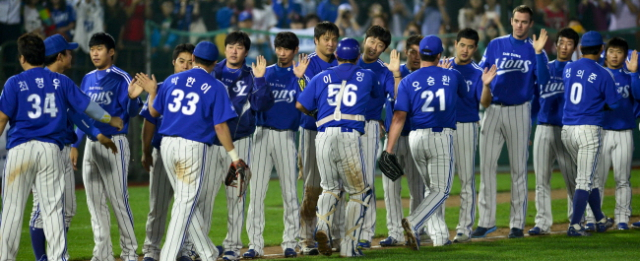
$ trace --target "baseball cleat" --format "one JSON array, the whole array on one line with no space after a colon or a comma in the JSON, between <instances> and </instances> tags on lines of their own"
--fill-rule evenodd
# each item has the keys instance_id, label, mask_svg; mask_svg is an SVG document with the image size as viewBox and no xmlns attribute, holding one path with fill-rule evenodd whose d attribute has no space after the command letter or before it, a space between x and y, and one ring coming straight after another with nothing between
<instances>
[{"instance_id":1,"label":"baseball cleat","mask_svg":"<svg viewBox=\"0 0 640 261\"><path fill-rule=\"evenodd\" d=\"M189 256L184 255L180 256L177 260L178 261L192 261L192 260Z\"/></svg>"},{"instance_id":2,"label":"baseball cleat","mask_svg":"<svg viewBox=\"0 0 640 261\"><path fill-rule=\"evenodd\" d=\"M420 238L412 227L408 219L403 217L402 221L402 225L405 231L407 242L407 246L408 246L416 250L419 250L420 244Z\"/></svg>"},{"instance_id":3,"label":"baseball cleat","mask_svg":"<svg viewBox=\"0 0 640 261\"><path fill-rule=\"evenodd\" d=\"M187 255L190 257L191 261L202 261L202 260L198 254L194 251L189 251L189 253ZM218 250L220 250L219 248ZM219 253L221 253L220 251Z\"/></svg>"},{"instance_id":4,"label":"baseball cleat","mask_svg":"<svg viewBox=\"0 0 640 261\"><path fill-rule=\"evenodd\" d=\"M341 250L341 239L333 239L331 242L331 244L333 252L340 252Z\"/></svg>"},{"instance_id":5,"label":"baseball cleat","mask_svg":"<svg viewBox=\"0 0 640 261\"><path fill-rule=\"evenodd\" d=\"M628 224L626 223L618 223L617 228L619 230L629 230Z\"/></svg>"},{"instance_id":6,"label":"baseball cleat","mask_svg":"<svg viewBox=\"0 0 640 261\"><path fill-rule=\"evenodd\" d=\"M640 221L638 222L636 222L631 224L631 228L637 228L635 229L640 228Z\"/></svg>"},{"instance_id":7,"label":"baseball cleat","mask_svg":"<svg viewBox=\"0 0 640 261\"><path fill-rule=\"evenodd\" d=\"M371 242L367 240L359 240L357 246L358 249L362 250L366 250L371 249Z\"/></svg>"},{"instance_id":8,"label":"baseball cleat","mask_svg":"<svg viewBox=\"0 0 640 261\"><path fill-rule=\"evenodd\" d=\"M401 242L397 240L393 237L389 236L389 237L380 241L380 246L385 247L396 246L400 246L405 245L405 242Z\"/></svg>"},{"instance_id":9,"label":"baseball cleat","mask_svg":"<svg viewBox=\"0 0 640 261\"><path fill-rule=\"evenodd\" d=\"M550 231L546 230L543 230L539 227L536 226L534 227L528 231L528 234L531 236L542 235L546 235L550 234Z\"/></svg>"},{"instance_id":10,"label":"baseball cleat","mask_svg":"<svg viewBox=\"0 0 640 261\"><path fill-rule=\"evenodd\" d=\"M605 217L596 224L597 233L598 232L604 232L613 226L614 222L615 221L611 218L609 218Z\"/></svg>"},{"instance_id":11,"label":"baseball cleat","mask_svg":"<svg viewBox=\"0 0 640 261\"><path fill-rule=\"evenodd\" d=\"M469 242L471 241L471 237L468 236L463 233L457 233L455 237L454 238L453 242L456 243L460 243Z\"/></svg>"},{"instance_id":12,"label":"baseball cleat","mask_svg":"<svg viewBox=\"0 0 640 261\"><path fill-rule=\"evenodd\" d=\"M157 261L157 260L151 257L145 257L144 256L143 261Z\"/></svg>"},{"instance_id":13,"label":"baseball cleat","mask_svg":"<svg viewBox=\"0 0 640 261\"><path fill-rule=\"evenodd\" d=\"M496 226L494 226L490 228L481 227L477 227L475 231L472 234L472 238L483 238L490 233L494 232L497 230Z\"/></svg>"},{"instance_id":14,"label":"baseball cleat","mask_svg":"<svg viewBox=\"0 0 640 261\"><path fill-rule=\"evenodd\" d=\"M519 238L523 238L524 236L523 229L515 228L511 228L510 232L508 236L508 238L512 239Z\"/></svg>"},{"instance_id":15,"label":"baseball cleat","mask_svg":"<svg viewBox=\"0 0 640 261\"><path fill-rule=\"evenodd\" d=\"M222 257L222 256L224 252L224 248L221 246L216 246L217 249L219 254L218 255L219 258Z\"/></svg>"},{"instance_id":16,"label":"baseball cleat","mask_svg":"<svg viewBox=\"0 0 640 261\"><path fill-rule=\"evenodd\" d=\"M239 255L239 254L234 251L226 251L223 256L223 260L228 260L232 261L235 260L239 260L242 258Z\"/></svg>"},{"instance_id":17,"label":"baseball cleat","mask_svg":"<svg viewBox=\"0 0 640 261\"><path fill-rule=\"evenodd\" d=\"M586 223L584 229L587 232L594 232L596 231L595 226L595 224L593 223Z\"/></svg>"},{"instance_id":18,"label":"baseball cleat","mask_svg":"<svg viewBox=\"0 0 640 261\"><path fill-rule=\"evenodd\" d=\"M329 243L329 238L325 231L320 230L316 232L316 239L318 246L318 252L326 256L331 256L333 252L331 247Z\"/></svg>"},{"instance_id":19,"label":"baseball cleat","mask_svg":"<svg viewBox=\"0 0 640 261\"><path fill-rule=\"evenodd\" d=\"M591 234L586 231L584 227L583 229L582 226L578 231L575 227L571 226L570 226L567 232L567 236L574 237L586 236L590 236Z\"/></svg>"},{"instance_id":20,"label":"baseball cleat","mask_svg":"<svg viewBox=\"0 0 640 261\"><path fill-rule=\"evenodd\" d=\"M451 240L447 240L443 245L437 246L433 246L435 247L439 247L448 246L452 245L452 241Z\"/></svg>"},{"instance_id":21,"label":"baseball cleat","mask_svg":"<svg viewBox=\"0 0 640 261\"><path fill-rule=\"evenodd\" d=\"M319 255L319 252L317 248L317 245L313 245L315 246L307 246L302 248L300 253L302 254L300 255Z\"/></svg>"},{"instance_id":22,"label":"baseball cleat","mask_svg":"<svg viewBox=\"0 0 640 261\"><path fill-rule=\"evenodd\" d=\"M260 254L253 249L249 249L248 251L243 254L243 258L247 259L251 259L260 257Z\"/></svg>"},{"instance_id":23,"label":"baseball cleat","mask_svg":"<svg viewBox=\"0 0 640 261\"><path fill-rule=\"evenodd\" d=\"M287 258L297 257L297 252L292 248L286 248L284 251L284 257Z\"/></svg>"}]
</instances>

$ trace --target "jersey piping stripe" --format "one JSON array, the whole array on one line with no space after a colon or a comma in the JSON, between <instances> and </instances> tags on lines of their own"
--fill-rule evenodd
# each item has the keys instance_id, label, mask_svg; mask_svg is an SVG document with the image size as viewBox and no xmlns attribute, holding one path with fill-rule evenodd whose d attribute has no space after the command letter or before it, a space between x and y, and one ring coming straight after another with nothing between
<instances>
[{"instance_id":1,"label":"jersey piping stripe","mask_svg":"<svg viewBox=\"0 0 640 261\"><path fill-rule=\"evenodd\" d=\"M120 154L122 166L121 170L122 172L122 179L123 193L123 197L129 219L133 227L134 222L133 221L133 216L130 207L128 199L127 180L126 170L125 165L124 148L122 140L119 140Z\"/></svg>"},{"instance_id":2,"label":"jersey piping stripe","mask_svg":"<svg viewBox=\"0 0 640 261\"><path fill-rule=\"evenodd\" d=\"M127 82L127 84L130 84L131 80L131 79L125 72L121 71L118 69L114 67L112 67L112 71L122 76Z\"/></svg>"}]
</instances>

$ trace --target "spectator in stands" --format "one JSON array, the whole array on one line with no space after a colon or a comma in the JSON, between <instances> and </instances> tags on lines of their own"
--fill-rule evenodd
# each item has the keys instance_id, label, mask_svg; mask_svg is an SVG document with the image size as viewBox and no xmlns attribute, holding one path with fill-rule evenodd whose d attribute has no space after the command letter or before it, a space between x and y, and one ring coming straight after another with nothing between
<instances>
[{"instance_id":1,"label":"spectator in stands","mask_svg":"<svg viewBox=\"0 0 640 261\"><path fill-rule=\"evenodd\" d=\"M611 11L611 5L604 0L582 0L578 6L578 13L580 17L581 22L586 30L604 31L608 29L608 16Z\"/></svg>"},{"instance_id":2,"label":"spectator in stands","mask_svg":"<svg viewBox=\"0 0 640 261\"><path fill-rule=\"evenodd\" d=\"M403 0L389 0L389 4L391 8L391 18L390 22L391 32L394 37L397 37L401 36L404 29L407 25L408 21L411 21L413 18L409 8Z\"/></svg>"},{"instance_id":3,"label":"spectator in stands","mask_svg":"<svg viewBox=\"0 0 640 261\"><path fill-rule=\"evenodd\" d=\"M318 6L317 10L317 14L320 18L321 21L327 21L334 22L337 20L338 16L338 8L341 4L348 3L348 1L344 0L322 0Z\"/></svg>"},{"instance_id":4,"label":"spectator in stands","mask_svg":"<svg viewBox=\"0 0 640 261\"><path fill-rule=\"evenodd\" d=\"M225 6L225 1L221 0L200 0L200 9L202 14L206 14L201 16L206 27L210 31L217 30L218 26L216 21L217 13L219 9Z\"/></svg>"},{"instance_id":5,"label":"spectator in stands","mask_svg":"<svg viewBox=\"0 0 640 261\"><path fill-rule=\"evenodd\" d=\"M198 20L200 12L199 7L199 0L174 0L175 5L173 9L173 14L177 20L177 29L184 31L190 31L192 22Z\"/></svg>"},{"instance_id":6,"label":"spectator in stands","mask_svg":"<svg viewBox=\"0 0 640 261\"><path fill-rule=\"evenodd\" d=\"M76 19L76 13L74 9L71 5L67 5L64 0L48 0L46 4L54 24L55 24L55 30L52 32L50 32L46 35L49 36L55 34L60 34L65 37L66 41L72 41L73 37L71 30L75 29Z\"/></svg>"},{"instance_id":7,"label":"spectator in stands","mask_svg":"<svg viewBox=\"0 0 640 261\"><path fill-rule=\"evenodd\" d=\"M556 29L560 29L566 27L568 22L567 12L566 8L566 4L564 0L553 0L550 4L544 7L542 11L543 11L545 26L551 28ZM554 44L555 42L553 39L547 42Z\"/></svg>"},{"instance_id":8,"label":"spectator in stands","mask_svg":"<svg viewBox=\"0 0 640 261\"><path fill-rule=\"evenodd\" d=\"M300 15L305 16L309 14L315 14L317 9L316 8L318 4L319 3L315 0L299 0L299 4L301 5L302 14Z\"/></svg>"},{"instance_id":9,"label":"spectator in stands","mask_svg":"<svg viewBox=\"0 0 640 261\"><path fill-rule=\"evenodd\" d=\"M316 25L321 21L319 16L315 14L309 14L304 17L305 28L315 28Z\"/></svg>"},{"instance_id":10,"label":"spectator in stands","mask_svg":"<svg viewBox=\"0 0 640 261\"><path fill-rule=\"evenodd\" d=\"M127 16L127 20L125 29L123 37L123 41L124 45L132 45L139 46L144 39L144 24L146 19L152 19L151 0L124 0L125 2L124 9Z\"/></svg>"},{"instance_id":11,"label":"spectator in stands","mask_svg":"<svg viewBox=\"0 0 640 261\"><path fill-rule=\"evenodd\" d=\"M458 25L460 29L468 28L476 30L480 35L482 41L482 35L483 35L480 29L483 19L485 19L485 8L483 4L482 0L470 0L463 9L459 10L458 19Z\"/></svg>"},{"instance_id":12,"label":"spectator in stands","mask_svg":"<svg viewBox=\"0 0 640 261\"><path fill-rule=\"evenodd\" d=\"M338 17L334 24L339 28L341 37L356 37L360 36L361 32L360 27L355 20L355 15L353 12L352 6L346 3L340 5L338 11Z\"/></svg>"},{"instance_id":13,"label":"spectator in stands","mask_svg":"<svg viewBox=\"0 0 640 261\"><path fill-rule=\"evenodd\" d=\"M12 41L16 41L22 32L22 27L20 13L20 9L21 1L17 0L2 0L0 3L0 45ZM4 76L0 71L0 83L17 72L22 70L18 63L16 54L18 53L16 45L9 45L1 50L4 60L2 64L12 63L16 65L12 67L6 66L3 68Z\"/></svg>"},{"instance_id":14,"label":"spectator in stands","mask_svg":"<svg viewBox=\"0 0 640 261\"><path fill-rule=\"evenodd\" d=\"M161 12L154 20L161 28L155 28L152 33L150 45L152 54L156 54L156 53L160 47L164 55L171 52L178 39L177 35L168 31L170 29L179 29L178 24L179 22L175 15L175 7L173 2L169 0L164 0L166 1L162 1L161 8Z\"/></svg>"},{"instance_id":15,"label":"spectator in stands","mask_svg":"<svg viewBox=\"0 0 640 261\"><path fill-rule=\"evenodd\" d=\"M367 19L364 23L358 23L357 19L356 20L357 24L361 24L361 28L368 28L374 24L372 24L374 17L384 16L383 17L384 23L386 29L386 14L383 10L383 6L378 3L375 3L368 5L368 12L366 15ZM380 21L377 22L380 23Z\"/></svg>"},{"instance_id":16,"label":"spectator in stands","mask_svg":"<svg viewBox=\"0 0 640 261\"><path fill-rule=\"evenodd\" d=\"M302 15L301 5L295 1L291 0L275 0L272 6L275 13L278 18L278 22L277 27L280 28L289 28L290 20L293 15Z\"/></svg>"},{"instance_id":17,"label":"spectator in stands","mask_svg":"<svg viewBox=\"0 0 640 261\"><path fill-rule=\"evenodd\" d=\"M122 41L124 30L124 26L127 20L127 16L124 10L123 6L121 2L117 0L105 0L103 9L105 10L104 17L104 21L105 31L113 37L118 47L118 49L122 49L123 45Z\"/></svg>"},{"instance_id":18,"label":"spectator in stands","mask_svg":"<svg viewBox=\"0 0 640 261\"><path fill-rule=\"evenodd\" d=\"M45 35L44 32L43 22L41 18L40 12L39 12L42 8L40 4L40 0L27 0L23 8L24 28L25 32L29 33L33 33L39 35L44 38Z\"/></svg>"},{"instance_id":19,"label":"spectator in stands","mask_svg":"<svg viewBox=\"0 0 640 261\"><path fill-rule=\"evenodd\" d=\"M356 21L363 29L363 35L367 29L363 28L369 28L368 26L364 26L370 19L372 16L364 10L371 10L372 5L379 6L379 11L387 18L391 16L391 8L389 4L389 0L368 0L364 1L348 1L352 6L354 10Z\"/></svg>"},{"instance_id":20,"label":"spectator in stands","mask_svg":"<svg viewBox=\"0 0 640 261\"><path fill-rule=\"evenodd\" d=\"M416 4L414 8L414 14L415 20L421 22L421 29L422 35L438 34L445 31L446 26L449 24L449 18L447 13L445 9L445 0L425 0L420 3Z\"/></svg>"},{"instance_id":21,"label":"spectator in stands","mask_svg":"<svg viewBox=\"0 0 640 261\"><path fill-rule=\"evenodd\" d=\"M296 15L291 18L290 29L303 29L305 28L304 19L302 16Z\"/></svg>"},{"instance_id":22,"label":"spectator in stands","mask_svg":"<svg viewBox=\"0 0 640 261\"><path fill-rule=\"evenodd\" d=\"M485 13L489 13L490 18L491 20L493 16L499 17L497 18L500 19L501 13L501 8L500 4L497 3L497 0L486 0L485 9ZM532 5L530 4L526 6L528 6L533 8L536 5ZM523 4L527 5L524 3L523 3Z\"/></svg>"},{"instance_id":23,"label":"spectator in stands","mask_svg":"<svg viewBox=\"0 0 640 261\"><path fill-rule=\"evenodd\" d=\"M77 19L73 41L78 43L80 47L85 53L89 53L90 48L89 43L90 38L93 34L104 31L104 10L100 0L84 0L76 2L75 9L77 13ZM79 56L83 58L85 57Z\"/></svg>"},{"instance_id":24,"label":"spectator in stands","mask_svg":"<svg viewBox=\"0 0 640 261\"><path fill-rule=\"evenodd\" d=\"M386 29L388 29L388 25L386 17L382 14L381 15L377 15L372 17L371 20L371 26L375 26L376 25Z\"/></svg>"},{"instance_id":25,"label":"spectator in stands","mask_svg":"<svg viewBox=\"0 0 640 261\"><path fill-rule=\"evenodd\" d=\"M262 31L268 31L278 23L277 17L271 4L271 0L245 0L245 9L251 11L253 24L252 29ZM251 34L252 47L249 52L256 51L263 54L268 61L273 57L273 52L270 47L269 34Z\"/></svg>"},{"instance_id":26,"label":"spectator in stands","mask_svg":"<svg viewBox=\"0 0 640 261\"><path fill-rule=\"evenodd\" d=\"M638 26L637 19L640 14L640 0L608 0L610 3L612 13L611 14L611 19L610 24L608 30L616 30L630 28Z\"/></svg>"},{"instance_id":27,"label":"spectator in stands","mask_svg":"<svg viewBox=\"0 0 640 261\"><path fill-rule=\"evenodd\" d=\"M225 2L226 4L219 9L216 14L216 20L218 27L218 29L226 29L231 27L231 26L236 24L234 15L234 11L235 5L234 5L232 0L226 0Z\"/></svg>"},{"instance_id":28,"label":"spectator in stands","mask_svg":"<svg viewBox=\"0 0 640 261\"><path fill-rule=\"evenodd\" d=\"M245 10L241 12L238 16L238 27L240 30L253 29L253 18L251 12ZM254 40L256 39L251 39L252 43L256 42Z\"/></svg>"},{"instance_id":29,"label":"spectator in stands","mask_svg":"<svg viewBox=\"0 0 640 261\"><path fill-rule=\"evenodd\" d=\"M420 35L421 30L420 26L416 23L412 21L412 22L408 23L402 35L404 37L409 37L415 35ZM399 52L401 56L401 60L405 60L406 58L406 54L405 50L406 44L406 39L397 42L396 47L395 49Z\"/></svg>"}]
</instances>

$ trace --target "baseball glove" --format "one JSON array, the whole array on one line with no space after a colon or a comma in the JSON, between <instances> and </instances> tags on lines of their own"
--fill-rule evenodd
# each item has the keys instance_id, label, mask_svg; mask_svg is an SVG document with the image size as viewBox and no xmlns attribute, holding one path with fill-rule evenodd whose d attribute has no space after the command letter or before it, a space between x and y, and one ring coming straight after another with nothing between
<instances>
[{"instance_id":1,"label":"baseball glove","mask_svg":"<svg viewBox=\"0 0 640 261\"><path fill-rule=\"evenodd\" d=\"M393 181L397 180L399 178L404 174L402 169L399 164L397 158L394 154L389 154L388 152L384 151L381 156L378 162L379 167L385 176L386 176Z\"/></svg>"},{"instance_id":2,"label":"baseball glove","mask_svg":"<svg viewBox=\"0 0 640 261\"><path fill-rule=\"evenodd\" d=\"M239 193L238 197L243 197L245 194L249 184L252 174L249 168L243 160L240 160L237 164L231 163L227 175L225 179L225 186L239 187Z\"/></svg>"}]
</instances>

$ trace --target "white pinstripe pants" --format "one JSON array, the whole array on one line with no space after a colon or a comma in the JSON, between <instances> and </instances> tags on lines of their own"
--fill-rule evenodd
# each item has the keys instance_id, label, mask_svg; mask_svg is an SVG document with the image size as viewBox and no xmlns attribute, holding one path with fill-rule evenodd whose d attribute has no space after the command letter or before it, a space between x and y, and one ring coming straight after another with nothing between
<instances>
[{"instance_id":1,"label":"white pinstripe pants","mask_svg":"<svg viewBox=\"0 0 640 261\"><path fill-rule=\"evenodd\" d=\"M203 143L189 140L179 137L164 137L161 144L161 152L165 169L170 182L174 190L174 201L167 236L160 255L160 261L174 261L187 237L187 230L191 236L195 248L203 260L216 260L219 252L208 236L208 230L206 226L207 220L202 213L199 202L202 191L207 189L203 186L204 177L208 174L208 163L211 147Z\"/></svg>"},{"instance_id":2,"label":"white pinstripe pants","mask_svg":"<svg viewBox=\"0 0 640 261\"><path fill-rule=\"evenodd\" d=\"M487 108L482 119L479 148L480 156L481 181L478 199L479 220L478 227L490 228L496 225L497 189L497 162L506 140L511 171L511 201L510 228L524 229L528 202L527 179L528 145L531 127L531 105L527 102L521 105L510 106L492 105Z\"/></svg>"},{"instance_id":3,"label":"white pinstripe pants","mask_svg":"<svg viewBox=\"0 0 640 261\"><path fill-rule=\"evenodd\" d=\"M429 232L434 246L441 246L449 240L449 232L446 224L444 220L444 211L441 211L445 201L449 196L453 175L455 160L453 144L455 130L446 128L440 132L433 132L430 128L412 131L409 135L409 142L411 151L416 166L426 185L428 179L428 191L424 199L412 213L407 218L415 231L417 231L427 222Z\"/></svg>"},{"instance_id":4,"label":"white pinstripe pants","mask_svg":"<svg viewBox=\"0 0 640 261\"><path fill-rule=\"evenodd\" d=\"M280 182L280 187L283 199L284 211L283 215L284 225L282 248L296 248L300 228L299 205L297 195L297 177L296 164L297 154L295 142L297 132L288 130L274 130L262 127L257 127L254 136L254 142L251 168L253 175L250 181L250 199L247 220L247 233L250 241L248 249L253 249L263 256L264 241L263 234L265 225L264 202L272 170L275 166Z\"/></svg>"},{"instance_id":5,"label":"white pinstripe pants","mask_svg":"<svg viewBox=\"0 0 640 261\"><path fill-rule=\"evenodd\" d=\"M410 196L410 213L413 212L424 198L425 190L426 187L416 167L411 153L408 136L400 136L394 148L394 153L398 158L404 169L405 176L407 179ZM383 175L382 180L384 192L384 197L387 213L386 217L389 236L393 237L400 242L405 241L405 237L401 222L403 216L403 212L401 196L401 179L393 181ZM386 148L388 140L386 138L384 146Z\"/></svg>"},{"instance_id":6,"label":"white pinstripe pants","mask_svg":"<svg viewBox=\"0 0 640 261\"><path fill-rule=\"evenodd\" d=\"M150 208L147 216L146 227L146 236L144 241L143 250L145 257L150 257L158 261L161 252L160 244L165 233L165 229L169 208L174 192L165 169L160 150L153 147L152 155L153 159L153 163L150 170L149 189L149 204Z\"/></svg>"},{"instance_id":7,"label":"white pinstripe pants","mask_svg":"<svg viewBox=\"0 0 640 261\"><path fill-rule=\"evenodd\" d=\"M599 178L596 174L598 162L601 153L602 129L600 126L590 125L564 125L561 134L563 143L571 156L572 161L575 162L577 168L576 189L584 190L590 192L592 188L597 188L601 185Z\"/></svg>"},{"instance_id":8,"label":"white pinstripe pants","mask_svg":"<svg viewBox=\"0 0 640 261\"><path fill-rule=\"evenodd\" d=\"M537 212L535 218L535 225L544 231L549 231L553 223L553 219L551 205L551 194L550 181L553 169L553 164L557 161L559 167L567 187L568 205L568 216L570 221L573 208L573 195L575 194L577 167L571 158L561 139L562 126L538 125L535 133L533 147L533 165L536 179L535 204Z\"/></svg>"},{"instance_id":9,"label":"white pinstripe pants","mask_svg":"<svg viewBox=\"0 0 640 261\"><path fill-rule=\"evenodd\" d=\"M628 223L631 212L631 202L632 192L629 181L630 177L631 165L634 147L632 130L603 130L602 152L597 169L597 174L599 181L599 190L601 194L601 201L604 197L604 185L608 177L610 167L613 166L614 176L616 184L615 197L616 201L615 212L615 221L618 223ZM592 223L596 222L590 207L588 205L586 213L587 222Z\"/></svg>"},{"instance_id":10,"label":"white pinstripe pants","mask_svg":"<svg viewBox=\"0 0 640 261\"><path fill-rule=\"evenodd\" d=\"M361 138L362 151L364 158L364 172L367 180L367 184L371 184L372 193L375 195L375 189L373 185L375 182L375 173L377 154L380 141L380 123L375 120L370 120L365 122L365 132ZM376 212L376 198L372 196L370 202L368 202L369 207L363 222L361 239L371 241L375 234L376 220L377 217Z\"/></svg>"},{"instance_id":11,"label":"white pinstripe pants","mask_svg":"<svg viewBox=\"0 0 640 261\"><path fill-rule=\"evenodd\" d=\"M61 158L63 162L63 170L65 182L64 203L65 201L65 227L69 227L72 219L75 215L77 206L75 192L75 176L70 157L70 146L66 144L61 153ZM31 212L30 227L43 228L42 218L40 205L38 201L38 192L34 185L32 189L33 198L32 213Z\"/></svg>"},{"instance_id":12,"label":"white pinstripe pants","mask_svg":"<svg viewBox=\"0 0 640 261\"><path fill-rule=\"evenodd\" d=\"M465 235L470 236L475 222L476 208L475 170L475 155L478 142L478 122L470 122L466 123L458 122L456 126L454 137L455 166L461 183L460 201L461 201L458 224L456 228L457 232Z\"/></svg>"},{"instance_id":13,"label":"white pinstripe pants","mask_svg":"<svg viewBox=\"0 0 640 261\"><path fill-rule=\"evenodd\" d=\"M64 227L64 194L65 180L63 176L63 164L61 152L57 144L32 140L9 149L2 181L2 217L0 227L0 261L15 261L22 232L22 225L25 203L33 186L40 192L36 195L41 206L41 212L44 225L43 227L47 242L47 255L50 260L66 260L66 233Z\"/></svg>"},{"instance_id":14,"label":"white pinstripe pants","mask_svg":"<svg viewBox=\"0 0 640 261\"><path fill-rule=\"evenodd\" d=\"M128 200L127 181L130 154L128 141L125 135L116 135L111 138L118 148L118 153L114 154L97 141L86 140L83 164L83 179L87 197L88 208L91 215L91 221L95 244L93 252L93 260L114 260L110 231L111 224L109 210L106 200L109 199L117 221L120 234L120 244L122 249L121 258L125 260L137 260L137 249L138 245L133 227L134 223Z\"/></svg>"}]
</instances>

